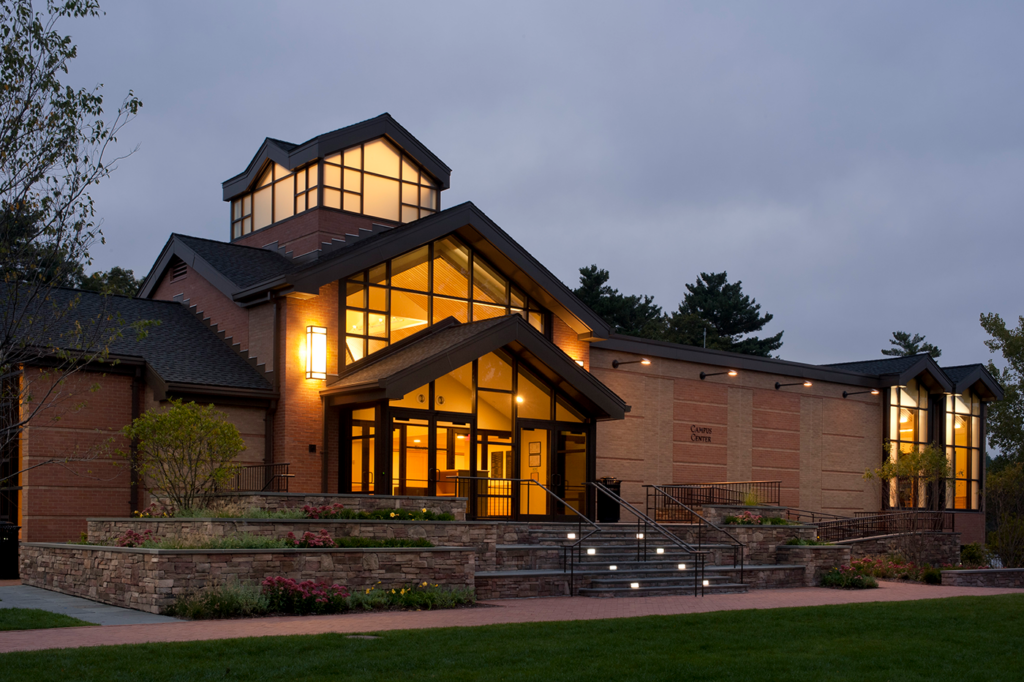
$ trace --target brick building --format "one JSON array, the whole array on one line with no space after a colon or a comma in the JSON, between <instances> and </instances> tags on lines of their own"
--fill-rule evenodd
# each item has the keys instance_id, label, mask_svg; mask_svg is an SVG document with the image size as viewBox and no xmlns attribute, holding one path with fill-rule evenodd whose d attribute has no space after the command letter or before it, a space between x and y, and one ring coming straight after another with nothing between
<instances>
[{"instance_id":1,"label":"brick building","mask_svg":"<svg viewBox=\"0 0 1024 682\"><path fill-rule=\"evenodd\" d=\"M566 518L566 505L594 514L594 494L587 482L607 475L623 480L623 497L643 507L646 485L777 480L782 505L840 515L898 507L956 510L965 542L982 539L986 405L1003 394L981 365L941 368L928 355L820 366L645 340L616 334L551 273L472 203L442 209L441 193L449 187L450 168L386 114L296 145L267 138L243 173L222 184L230 215L224 242L172 234L135 300L84 295L88 306L110 306L130 319L160 319L146 339L118 342L119 365L94 369L101 388L83 395L83 407L67 420L34 422L22 435L18 455L20 468L109 436L133 417L173 396L215 403L238 425L246 441L245 461L268 479L286 464L292 492L430 496L470 495L471 517ZM63 540L78 536L86 517L124 515L144 502L129 484L129 472L97 459L88 475L72 467L44 466L22 475L6 515L18 519L25 540ZM893 443L893 455L936 443L948 452L954 476L937 487L864 480L863 472L882 463L885 441ZM552 499L529 481L543 484L559 496Z\"/></svg>"}]
</instances>

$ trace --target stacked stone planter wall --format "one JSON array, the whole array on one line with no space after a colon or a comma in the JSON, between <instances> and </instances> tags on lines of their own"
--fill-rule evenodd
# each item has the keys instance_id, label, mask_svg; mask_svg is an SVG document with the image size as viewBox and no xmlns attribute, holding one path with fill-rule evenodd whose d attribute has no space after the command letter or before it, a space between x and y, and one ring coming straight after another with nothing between
<instances>
[{"instance_id":1,"label":"stacked stone planter wall","mask_svg":"<svg viewBox=\"0 0 1024 682\"><path fill-rule=\"evenodd\" d=\"M974 570L955 570L942 572L942 585L947 586L1017 588L1024 588L1024 569L978 569Z\"/></svg>"},{"instance_id":2,"label":"stacked stone planter wall","mask_svg":"<svg viewBox=\"0 0 1024 682\"><path fill-rule=\"evenodd\" d=\"M766 525L760 526L720 524L722 528L746 546L745 561L752 564L776 564L775 547L784 543L791 538L815 539L817 529L813 526L774 526ZM698 531L696 525L681 524L665 526L682 540L696 546L698 542ZM726 535L705 526L704 543L733 544L733 540ZM732 561L731 551L722 551L723 560Z\"/></svg>"},{"instance_id":3,"label":"stacked stone planter wall","mask_svg":"<svg viewBox=\"0 0 1024 682\"><path fill-rule=\"evenodd\" d=\"M738 516L746 512L757 515L772 517L780 517L784 518L787 508L783 507L771 506L764 505L758 506L734 505L708 505L696 510L709 521L718 525L722 525L726 516Z\"/></svg>"},{"instance_id":4,"label":"stacked stone planter wall","mask_svg":"<svg viewBox=\"0 0 1024 682\"><path fill-rule=\"evenodd\" d=\"M379 581L386 586L409 585L424 581L441 585L473 588L475 572L475 550L463 548L213 550L161 550L38 543L21 543L21 572L23 585L49 589L114 605L158 613L182 594L233 579L256 581L275 576L342 584L352 589L368 589Z\"/></svg>"},{"instance_id":5,"label":"stacked stone planter wall","mask_svg":"<svg viewBox=\"0 0 1024 682\"><path fill-rule=\"evenodd\" d=\"M416 511L425 508L436 513L450 513L458 520L465 520L467 498L452 498L404 496L329 494L281 493L220 493L210 497L210 506L217 508L233 506L243 511L250 508L258 508L274 511L282 509L301 508L306 505L316 506L342 504L348 509L363 511L371 511L379 509L400 509Z\"/></svg>"},{"instance_id":6,"label":"stacked stone planter wall","mask_svg":"<svg viewBox=\"0 0 1024 682\"><path fill-rule=\"evenodd\" d=\"M794 545L779 545L776 550L778 563L803 566L803 585L808 586L815 586L819 583L821 574L831 568L850 564L851 551L849 547L834 545L802 546Z\"/></svg>"},{"instance_id":7,"label":"stacked stone planter wall","mask_svg":"<svg viewBox=\"0 0 1024 682\"><path fill-rule=\"evenodd\" d=\"M851 558L857 560L869 557L878 557L893 554L903 554L905 559L914 560L913 556L905 555L919 553L919 564L927 563L934 566L955 565L960 562L960 533L919 532L911 534L882 536L871 538L840 541L835 545L848 546L851 550Z\"/></svg>"}]
</instances>

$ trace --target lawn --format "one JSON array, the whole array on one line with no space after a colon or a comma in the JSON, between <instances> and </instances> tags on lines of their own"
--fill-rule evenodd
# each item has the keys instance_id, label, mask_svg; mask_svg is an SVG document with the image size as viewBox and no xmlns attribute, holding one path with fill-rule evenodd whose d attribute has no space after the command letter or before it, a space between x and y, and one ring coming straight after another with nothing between
<instances>
[{"instance_id":1,"label":"lawn","mask_svg":"<svg viewBox=\"0 0 1024 682\"><path fill-rule=\"evenodd\" d=\"M298 636L90 648L0 655L4 680L410 680L734 680L741 682L857 680L988 681L1021 679L1021 649L1024 644L1024 594L893 603L884 603L606 620L385 632L377 639L349 639L342 635Z\"/></svg>"},{"instance_id":2,"label":"lawn","mask_svg":"<svg viewBox=\"0 0 1024 682\"><path fill-rule=\"evenodd\" d=\"M96 625L70 616L37 609L15 608L0 608L0 631L15 630L24 630L54 628Z\"/></svg>"}]
</instances>

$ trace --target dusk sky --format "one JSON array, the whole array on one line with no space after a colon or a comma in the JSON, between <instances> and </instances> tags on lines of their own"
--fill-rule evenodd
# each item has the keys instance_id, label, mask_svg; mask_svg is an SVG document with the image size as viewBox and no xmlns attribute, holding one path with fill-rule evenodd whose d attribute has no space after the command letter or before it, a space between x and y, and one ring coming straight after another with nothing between
<instances>
[{"instance_id":1,"label":"dusk sky","mask_svg":"<svg viewBox=\"0 0 1024 682\"><path fill-rule=\"evenodd\" d=\"M107 244L94 249L96 269L118 265L146 274L171 232L227 240L229 223L220 183L244 170L266 136L294 142L388 112L454 170L442 208L471 200L571 288L578 284L578 268L593 263L612 272L611 285L628 294L650 294L669 311L700 272L726 271L775 318L763 334L785 330L781 358L822 364L875 358L893 330L921 333L943 350L940 365L987 361L978 314L997 311L1013 325L1024 310L1021 258L1024 162L1024 4L977 2L738 3L474 2L105 2L104 18L62 22L80 48L68 82L80 85L102 84L111 111L130 87L145 103L140 115L121 135L120 151L140 147L94 194Z\"/></svg>"}]
</instances>

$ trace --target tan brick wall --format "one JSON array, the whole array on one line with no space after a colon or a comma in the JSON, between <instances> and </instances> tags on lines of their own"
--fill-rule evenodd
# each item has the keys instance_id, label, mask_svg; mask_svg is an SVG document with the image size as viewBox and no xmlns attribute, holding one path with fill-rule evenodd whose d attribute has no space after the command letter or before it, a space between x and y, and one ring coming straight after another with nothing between
<instances>
[{"instance_id":1,"label":"tan brick wall","mask_svg":"<svg viewBox=\"0 0 1024 682\"><path fill-rule=\"evenodd\" d=\"M863 389L820 381L810 388L795 386L775 390L774 382L792 383L792 377L745 371L736 377L718 376L700 381L699 372L720 372L723 368L658 358L648 366L633 364L612 368L612 359L631 360L640 357L593 347L590 354L593 374L633 407L624 420L598 424L597 474L622 477L630 502L642 503L642 483L679 483L736 480L782 480L782 505L841 514L880 509L879 484L863 479L864 470L877 465L881 455L883 396L860 395L842 399L842 391Z\"/></svg>"},{"instance_id":2,"label":"tan brick wall","mask_svg":"<svg viewBox=\"0 0 1024 682\"><path fill-rule=\"evenodd\" d=\"M173 301L176 296L182 296L189 306L193 306L214 324L230 338L232 344L237 343L243 351L249 349L249 323L247 310L237 305L193 269L188 266L186 278L171 283L171 268L166 272L153 293L152 299Z\"/></svg>"},{"instance_id":3,"label":"tan brick wall","mask_svg":"<svg viewBox=\"0 0 1024 682\"><path fill-rule=\"evenodd\" d=\"M583 367L590 371L590 346L589 342L579 340L577 334L563 321L556 315L552 315L552 339L555 344L575 361L583 361Z\"/></svg>"}]
</instances>

